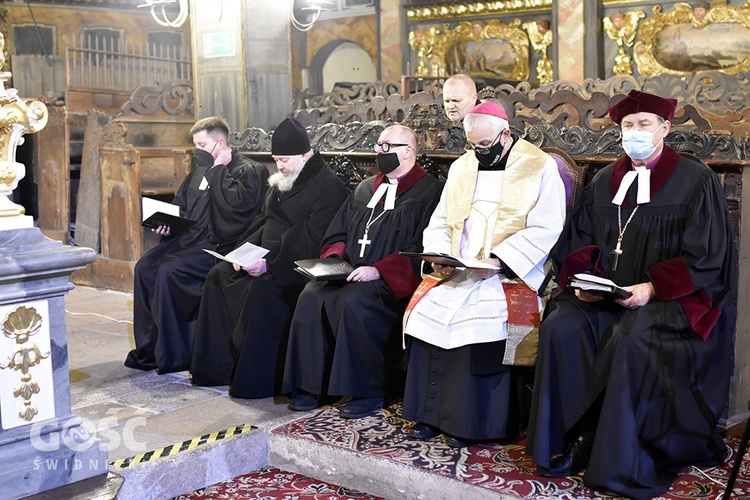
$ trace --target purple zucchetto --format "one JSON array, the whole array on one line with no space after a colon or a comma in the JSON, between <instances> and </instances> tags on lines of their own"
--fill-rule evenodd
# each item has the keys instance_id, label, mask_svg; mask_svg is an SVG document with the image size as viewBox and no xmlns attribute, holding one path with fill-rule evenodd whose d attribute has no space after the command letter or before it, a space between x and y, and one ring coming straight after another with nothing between
<instances>
[{"instance_id":1,"label":"purple zucchetto","mask_svg":"<svg viewBox=\"0 0 750 500\"><path fill-rule=\"evenodd\" d=\"M494 116L499 117L507 121L508 119L507 114L503 107L499 103L492 101L486 101L477 105L470 110L468 114L482 114Z\"/></svg>"}]
</instances>

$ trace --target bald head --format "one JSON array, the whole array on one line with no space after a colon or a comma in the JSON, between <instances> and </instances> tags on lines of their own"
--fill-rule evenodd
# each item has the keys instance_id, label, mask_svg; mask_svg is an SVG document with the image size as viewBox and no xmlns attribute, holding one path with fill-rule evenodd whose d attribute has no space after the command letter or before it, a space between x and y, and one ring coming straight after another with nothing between
<instances>
[{"instance_id":1,"label":"bald head","mask_svg":"<svg viewBox=\"0 0 750 500\"><path fill-rule=\"evenodd\" d=\"M417 140L416 135L411 128L401 125L393 125L384 129L379 136L378 143L382 145L386 143L390 145L387 152L383 151L383 146L377 148L377 154L397 154L399 161L399 167L386 175L390 178L398 178L409 172L416 162L417 148Z\"/></svg>"},{"instance_id":2,"label":"bald head","mask_svg":"<svg viewBox=\"0 0 750 500\"><path fill-rule=\"evenodd\" d=\"M462 119L476 104L477 94L476 84L471 77L465 74L456 74L447 79L443 86L443 99L444 107L447 117L452 121L457 121Z\"/></svg>"}]
</instances>

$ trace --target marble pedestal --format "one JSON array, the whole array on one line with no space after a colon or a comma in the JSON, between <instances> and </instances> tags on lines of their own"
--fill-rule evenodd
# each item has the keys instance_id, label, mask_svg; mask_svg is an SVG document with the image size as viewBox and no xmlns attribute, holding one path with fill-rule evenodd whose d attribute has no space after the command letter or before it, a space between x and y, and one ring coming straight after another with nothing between
<instances>
[{"instance_id":1,"label":"marble pedestal","mask_svg":"<svg viewBox=\"0 0 750 500\"><path fill-rule=\"evenodd\" d=\"M70 273L96 260L92 249L70 247L44 237L38 229L32 228L0 230L0 464L0 498L20 498L108 472L108 455L103 447L71 412L64 297L73 286L69 280Z\"/></svg>"}]
</instances>

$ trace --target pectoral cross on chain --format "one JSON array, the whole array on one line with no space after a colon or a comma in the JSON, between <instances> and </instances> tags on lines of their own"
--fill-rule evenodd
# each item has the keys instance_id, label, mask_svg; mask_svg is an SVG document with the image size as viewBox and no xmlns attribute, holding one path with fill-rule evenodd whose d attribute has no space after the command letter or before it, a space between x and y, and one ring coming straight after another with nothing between
<instances>
[{"instance_id":1,"label":"pectoral cross on chain","mask_svg":"<svg viewBox=\"0 0 750 500\"><path fill-rule=\"evenodd\" d=\"M618 240L615 248L612 252L613 256L613 261L612 270L616 272L617 269L619 258L623 251L621 248L621 240Z\"/></svg>"},{"instance_id":2,"label":"pectoral cross on chain","mask_svg":"<svg viewBox=\"0 0 750 500\"><path fill-rule=\"evenodd\" d=\"M363 259L365 251L366 248L372 241L368 239L368 233L366 230L362 238L356 241L358 242L356 243L360 244L360 250L359 257Z\"/></svg>"}]
</instances>

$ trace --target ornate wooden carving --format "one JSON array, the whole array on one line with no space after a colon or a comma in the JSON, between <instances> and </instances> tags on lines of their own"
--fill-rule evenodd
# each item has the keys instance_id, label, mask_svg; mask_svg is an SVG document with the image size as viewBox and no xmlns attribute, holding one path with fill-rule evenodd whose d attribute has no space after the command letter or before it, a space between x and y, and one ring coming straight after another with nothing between
<instances>
[{"instance_id":1,"label":"ornate wooden carving","mask_svg":"<svg viewBox=\"0 0 750 500\"><path fill-rule=\"evenodd\" d=\"M689 76L665 74L650 78L626 76L613 77L607 80L586 80L581 84L559 81L534 88L526 82L514 85L504 84L486 89L485 97L492 96L503 104L508 112L510 125L514 133L541 147L556 147L575 157L615 157L622 154L619 128L612 123L606 110L631 90L635 89L675 98L679 103L668 143L681 151L690 152L705 160L747 160L750 131L750 110L744 107L750 99L750 73L731 75L716 71L705 71ZM462 129L454 126L443 117L441 97L421 92L412 95L406 100L399 94L375 97L368 103L348 103L344 114L339 107L328 109L325 113L301 112L296 115L319 137L326 139L319 145L320 151L367 151L373 140L362 127L392 121L411 126L417 134L422 148L434 154L458 155L462 153L465 143ZM362 119L378 115L376 120Z\"/></svg>"},{"instance_id":2,"label":"ornate wooden carving","mask_svg":"<svg viewBox=\"0 0 750 500\"><path fill-rule=\"evenodd\" d=\"M122 114L153 115L162 112L169 116L177 116L194 113L194 94L192 81L181 79L164 83L158 82L153 86L142 86L133 91L131 98L121 108Z\"/></svg>"}]
</instances>

